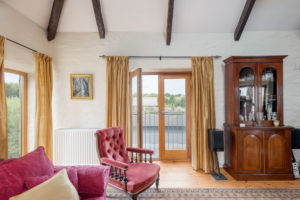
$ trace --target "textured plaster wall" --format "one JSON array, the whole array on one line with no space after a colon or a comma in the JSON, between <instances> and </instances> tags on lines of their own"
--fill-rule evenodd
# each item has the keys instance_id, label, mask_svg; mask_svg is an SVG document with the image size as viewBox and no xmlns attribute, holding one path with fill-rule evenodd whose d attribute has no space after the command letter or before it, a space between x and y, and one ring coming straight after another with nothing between
<instances>
[{"instance_id":1,"label":"textured plaster wall","mask_svg":"<svg viewBox=\"0 0 300 200\"><path fill-rule=\"evenodd\" d=\"M53 129L66 128L103 128L105 124L105 98L106 94L105 69L106 62L99 55L143 55L198 56L221 55L222 59L214 60L215 74L215 89L217 128L221 128L224 121L224 65L222 60L232 55L288 55L284 62L284 102L285 124L300 127L300 31L291 31L245 32L238 43L233 41L233 34L179 34L173 33L171 45L167 47L162 33L107 33L106 39L100 39L97 33L58 33L56 39L51 42L47 42L45 30L23 16L0 0L0 34L47 54L53 57L54 75L53 102ZM27 72L29 76L29 124L28 128L29 138L29 150L34 149L34 117L35 101L34 60L31 52L7 41L5 48L5 67ZM70 75L74 73L91 73L94 77L94 100L70 100ZM130 64L131 70L140 67L144 70L183 69L189 69L191 64L189 59L165 59L161 61L154 59L131 59ZM296 158L300 160L300 152L296 150ZM224 161L221 155L221 163Z\"/></svg>"},{"instance_id":2,"label":"textured plaster wall","mask_svg":"<svg viewBox=\"0 0 300 200\"><path fill-rule=\"evenodd\" d=\"M108 33L105 39L99 39L98 33L59 33L55 39L53 52L54 62L54 109L53 113L54 125L54 129L63 128L103 128L105 125L105 99L106 93L105 71L106 61L98 56L103 55L162 55L181 56L185 55L194 56L221 55L223 59L217 59L214 61L215 75L215 89L217 128L221 128L224 121L224 65L222 60L232 55L288 55L284 62L284 100L285 124L300 127L300 32L291 31L279 32L270 32L245 32L239 42L233 42L233 34L172 34L172 41L170 46L166 46L165 39L162 34L157 33ZM90 101L84 100L70 100L70 73L92 73L94 76L94 99ZM159 70L173 68L187 69L191 67L190 59L164 59L161 61L154 59L130 59L130 68L133 69L140 67L144 70ZM296 151L298 160L300 158L300 153ZM224 158L220 154L222 163Z\"/></svg>"},{"instance_id":3,"label":"textured plaster wall","mask_svg":"<svg viewBox=\"0 0 300 200\"><path fill-rule=\"evenodd\" d=\"M0 2L0 35L13 40L30 47L45 54L52 55L52 43L47 42L45 30L40 27L1 1ZM35 106L35 88L34 73L35 69L34 64L34 57L32 52L11 42L6 41L5 46L5 57L4 64L5 68L8 68L21 71L28 73L28 139L29 151L33 150L34 146L34 128Z\"/></svg>"}]
</instances>

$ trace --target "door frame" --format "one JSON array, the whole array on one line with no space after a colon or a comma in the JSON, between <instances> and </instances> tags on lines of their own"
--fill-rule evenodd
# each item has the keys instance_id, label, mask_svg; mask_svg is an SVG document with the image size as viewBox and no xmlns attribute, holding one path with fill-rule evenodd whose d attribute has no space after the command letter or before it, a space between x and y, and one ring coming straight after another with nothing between
<instances>
[{"instance_id":1,"label":"door frame","mask_svg":"<svg viewBox=\"0 0 300 200\"><path fill-rule=\"evenodd\" d=\"M160 73L162 74L158 74L158 79L159 93L158 95L159 107L159 158L162 160L170 160L191 159L191 126L190 122L191 120L190 103L191 77L191 73ZM165 112L164 106L164 80L166 79L185 79L186 83L185 85L186 105L186 150L166 150L165 147L165 119L164 114L160 114Z\"/></svg>"},{"instance_id":2,"label":"door frame","mask_svg":"<svg viewBox=\"0 0 300 200\"><path fill-rule=\"evenodd\" d=\"M143 148L143 132L142 111L143 107L142 106L142 97L140 93L142 94L142 75L158 75L158 80L159 92L158 90L159 96L162 94L160 90L162 90L160 81L161 77L177 77L182 78L182 77L186 79L186 134L187 144L186 149L186 153L178 152L178 150L170 150L174 152L172 152L167 155L173 158L167 158L162 151L161 144L163 139L163 146L165 142L164 131L162 129L161 122L160 117L161 119L160 111L159 113L159 160L190 160L191 158L191 114L190 107L191 101L190 103L191 97L191 81L192 71L175 71L169 72L165 71L155 72L143 72L141 68L138 68L133 71L129 73L129 88L130 106L132 106L132 79L135 75L137 77L138 85L138 95L137 104L140 111L138 112L140 117L138 117L138 131L137 135L138 141L138 147ZM130 119L132 123L132 112L130 108ZM160 102L162 98L158 98L158 103L159 105L164 102Z\"/></svg>"}]
</instances>

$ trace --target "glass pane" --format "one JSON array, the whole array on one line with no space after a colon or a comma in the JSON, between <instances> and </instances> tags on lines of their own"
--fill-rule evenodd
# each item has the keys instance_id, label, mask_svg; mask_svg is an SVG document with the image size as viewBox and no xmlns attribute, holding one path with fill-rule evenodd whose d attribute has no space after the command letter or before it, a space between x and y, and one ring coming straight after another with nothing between
<instances>
[{"instance_id":1,"label":"glass pane","mask_svg":"<svg viewBox=\"0 0 300 200\"><path fill-rule=\"evenodd\" d=\"M131 91L132 96L131 97L131 105L132 105L131 109L132 121L131 119L132 125L132 147L138 147L138 127L137 121L138 117L138 107L137 100L138 102L137 95L137 78L136 76L132 78Z\"/></svg>"},{"instance_id":2,"label":"glass pane","mask_svg":"<svg viewBox=\"0 0 300 200\"><path fill-rule=\"evenodd\" d=\"M263 118L260 120L276 120L277 118L277 74L275 69L271 67L270 67L263 69L262 78L262 85L261 90L262 106L263 104L262 110L262 114Z\"/></svg>"},{"instance_id":3,"label":"glass pane","mask_svg":"<svg viewBox=\"0 0 300 200\"><path fill-rule=\"evenodd\" d=\"M143 75L142 82L143 97L142 101L143 103L143 147L145 148L154 150L154 153L153 158L159 159L159 120L158 109L159 111L158 104L158 76L156 75Z\"/></svg>"},{"instance_id":4,"label":"glass pane","mask_svg":"<svg viewBox=\"0 0 300 200\"><path fill-rule=\"evenodd\" d=\"M21 128L22 116L22 87L23 77L19 75L5 72L5 81L6 99L7 103L8 131L8 158L17 158L21 156L22 147L21 146L21 140L22 132Z\"/></svg>"},{"instance_id":5,"label":"glass pane","mask_svg":"<svg viewBox=\"0 0 300 200\"><path fill-rule=\"evenodd\" d=\"M164 79L164 93L165 99L164 104L165 108L164 112L165 122L165 150L186 150L186 100L185 96L186 92L186 79Z\"/></svg>"},{"instance_id":6,"label":"glass pane","mask_svg":"<svg viewBox=\"0 0 300 200\"><path fill-rule=\"evenodd\" d=\"M239 85L240 84L239 88L240 96L240 121L242 122L251 121L255 121L255 99L254 90L255 86L254 73L252 69L248 67L245 68L240 71Z\"/></svg>"}]
</instances>

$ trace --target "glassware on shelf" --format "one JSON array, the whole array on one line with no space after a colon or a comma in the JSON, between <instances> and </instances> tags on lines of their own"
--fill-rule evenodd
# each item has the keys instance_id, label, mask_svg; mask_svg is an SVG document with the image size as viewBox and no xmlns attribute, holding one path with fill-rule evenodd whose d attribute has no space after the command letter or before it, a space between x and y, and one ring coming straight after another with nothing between
<instances>
[{"instance_id":1,"label":"glassware on shelf","mask_svg":"<svg viewBox=\"0 0 300 200\"><path fill-rule=\"evenodd\" d=\"M275 117L277 119L277 81L276 83L277 78L277 74L275 69L271 67L268 67L263 70L262 77L262 85L261 90L262 106L263 110L264 118L263 120L267 120L269 121L274 120L273 118ZM274 114L272 113L276 113L276 114Z\"/></svg>"},{"instance_id":2,"label":"glassware on shelf","mask_svg":"<svg viewBox=\"0 0 300 200\"><path fill-rule=\"evenodd\" d=\"M255 95L254 97L255 89L254 72L250 67L246 67L241 70L240 75L239 83L240 101L240 121L247 121L252 122L250 121L255 121L255 114L254 116L255 110Z\"/></svg>"},{"instance_id":3,"label":"glassware on shelf","mask_svg":"<svg viewBox=\"0 0 300 200\"><path fill-rule=\"evenodd\" d=\"M277 112L273 112L272 115L272 120L277 120Z\"/></svg>"}]
</instances>

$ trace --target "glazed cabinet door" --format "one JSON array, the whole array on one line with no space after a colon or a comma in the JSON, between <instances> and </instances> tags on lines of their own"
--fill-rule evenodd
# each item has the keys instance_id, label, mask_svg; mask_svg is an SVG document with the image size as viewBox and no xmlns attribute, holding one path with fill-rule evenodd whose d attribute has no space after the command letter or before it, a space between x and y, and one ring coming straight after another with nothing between
<instances>
[{"instance_id":1,"label":"glazed cabinet door","mask_svg":"<svg viewBox=\"0 0 300 200\"><path fill-rule=\"evenodd\" d=\"M236 105L235 116L237 117L235 117L237 124L235 125L239 125L240 123L244 124L248 126L252 126L256 124L257 101L257 64L255 63L239 63L238 65L237 72L236 76L238 77L236 80L236 93L235 98L236 98L235 102L239 102L239 105Z\"/></svg>"},{"instance_id":2,"label":"glazed cabinet door","mask_svg":"<svg viewBox=\"0 0 300 200\"><path fill-rule=\"evenodd\" d=\"M259 107L258 112L258 124L262 126L273 126L273 120L279 120L281 125L283 125L283 109L282 111L283 106L282 83L282 63L259 63L258 78Z\"/></svg>"},{"instance_id":3,"label":"glazed cabinet door","mask_svg":"<svg viewBox=\"0 0 300 200\"><path fill-rule=\"evenodd\" d=\"M265 167L266 173L278 173L287 173L291 172L292 168L291 163L291 140L289 130L279 130L277 131L266 131L264 132L265 162Z\"/></svg>"},{"instance_id":4,"label":"glazed cabinet door","mask_svg":"<svg viewBox=\"0 0 300 200\"><path fill-rule=\"evenodd\" d=\"M263 173L263 141L262 132L258 130L243 130L238 133L238 159L237 157L238 167L239 171L242 173L254 174Z\"/></svg>"}]
</instances>

